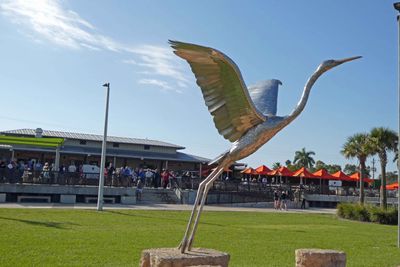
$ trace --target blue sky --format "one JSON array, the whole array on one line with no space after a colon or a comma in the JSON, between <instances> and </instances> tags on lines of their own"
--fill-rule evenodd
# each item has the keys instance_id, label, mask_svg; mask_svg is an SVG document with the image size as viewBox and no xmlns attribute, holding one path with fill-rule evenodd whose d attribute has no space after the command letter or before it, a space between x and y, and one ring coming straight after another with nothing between
<instances>
[{"instance_id":1,"label":"blue sky","mask_svg":"<svg viewBox=\"0 0 400 267\"><path fill-rule=\"evenodd\" d=\"M40 127L44 129L72 131L101 134L103 128L105 91L101 84L111 82L109 135L155 139L186 146L186 152L212 158L228 148L230 143L222 138L216 130L188 65L173 54L167 43L168 38L213 47L225 53L237 63L247 85L275 77L283 82L278 99L278 115L286 115L293 109L300 97L304 83L322 60L362 55L362 59L338 67L322 76L313 89L305 110L298 118L255 154L243 160L254 167L264 164L271 166L273 162L283 162L288 159L293 160L294 152L304 147L316 153L315 159L330 164L356 163L345 159L339 152L347 137L358 132L365 132L378 125L397 129L397 31L396 14L391 1L237 1L170 1L0 1L1 57L0 69L2 104L0 119L0 130ZM390 163L389 170L395 170L395 165Z\"/></svg>"}]
</instances>

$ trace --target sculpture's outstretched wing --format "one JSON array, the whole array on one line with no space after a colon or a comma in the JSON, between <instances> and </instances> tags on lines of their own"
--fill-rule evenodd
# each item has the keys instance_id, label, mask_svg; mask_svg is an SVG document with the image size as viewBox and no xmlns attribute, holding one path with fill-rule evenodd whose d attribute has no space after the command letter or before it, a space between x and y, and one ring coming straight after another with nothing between
<instances>
[{"instance_id":1,"label":"sculpture's outstretched wing","mask_svg":"<svg viewBox=\"0 0 400 267\"><path fill-rule=\"evenodd\" d=\"M251 86L248 88L250 96L257 109L262 112L266 116L271 115L275 116L277 112L278 85L282 85L281 81L275 79L263 81Z\"/></svg>"},{"instance_id":2,"label":"sculpture's outstretched wing","mask_svg":"<svg viewBox=\"0 0 400 267\"><path fill-rule=\"evenodd\" d=\"M266 119L255 107L249 95L238 68L232 60L221 52L208 47L174 41L170 41L171 47L175 49L174 53L188 62L196 78L198 84L202 91L204 99L209 111L214 118L215 125L221 135L232 142L238 140L243 134L256 125L265 121Z\"/></svg>"}]
</instances>

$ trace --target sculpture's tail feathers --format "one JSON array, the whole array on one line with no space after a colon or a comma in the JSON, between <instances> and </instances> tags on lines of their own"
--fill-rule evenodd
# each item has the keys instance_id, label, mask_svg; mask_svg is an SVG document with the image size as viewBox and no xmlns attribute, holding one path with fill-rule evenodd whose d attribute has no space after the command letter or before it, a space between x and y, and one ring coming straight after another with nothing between
<instances>
[{"instance_id":1,"label":"sculpture's tail feathers","mask_svg":"<svg viewBox=\"0 0 400 267\"><path fill-rule=\"evenodd\" d=\"M227 151L221 154L217 157L209 162L208 165L217 164L219 164L225 157L226 156L229 154L229 150L227 150Z\"/></svg>"}]
</instances>

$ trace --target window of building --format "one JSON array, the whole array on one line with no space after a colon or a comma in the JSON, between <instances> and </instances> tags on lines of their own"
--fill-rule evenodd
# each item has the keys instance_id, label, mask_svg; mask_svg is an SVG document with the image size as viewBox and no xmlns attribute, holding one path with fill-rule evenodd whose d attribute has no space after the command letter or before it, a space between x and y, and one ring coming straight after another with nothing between
<instances>
[{"instance_id":1,"label":"window of building","mask_svg":"<svg viewBox=\"0 0 400 267\"><path fill-rule=\"evenodd\" d=\"M87 143L87 141L85 140L80 140L80 145L86 145Z\"/></svg>"},{"instance_id":2,"label":"window of building","mask_svg":"<svg viewBox=\"0 0 400 267\"><path fill-rule=\"evenodd\" d=\"M113 143L113 147L119 147L119 143Z\"/></svg>"},{"instance_id":3,"label":"window of building","mask_svg":"<svg viewBox=\"0 0 400 267\"><path fill-rule=\"evenodd\" d=\"M150 150L150 145L144 145L144 150Z\"/></svg>"}]
</instances>

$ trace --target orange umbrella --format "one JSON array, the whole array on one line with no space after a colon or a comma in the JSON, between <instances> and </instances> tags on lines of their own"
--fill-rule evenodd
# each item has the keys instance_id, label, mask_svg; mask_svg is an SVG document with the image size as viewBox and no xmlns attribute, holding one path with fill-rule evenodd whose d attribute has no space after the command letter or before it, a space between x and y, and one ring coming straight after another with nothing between
<instances>
[{"instance_id":1,"label":"orange umbrella","mask_svg":"<svg viewBox=\"0 0 400 267\"><path fill-rule=\"evenodd\" d=\"M299 169L292 174L292 176L296 177L311 178L319 178L317 177L316 177L304 167L303 167Z\"/></svg>"},{"instance_id":2,"label":"orange umbrella","mask_svg":"<svg viewBox=\"0 0 400 267\"><path fill-rule=\"evenodd\" d=\"M398 189L399 185L398 186L398 182L393 183L388 185L386 185L386 189L389 190L394 190Z\"/></svg>"},{"instance_id":3,"label":"orange umbrella","mask_svg":"<svg viewBox=\"0 0 400 267\"><path fill-rule=\"evenodd\" d=\"M266 175L270 172L272 171L267 167L264 165L262 165L260 166L254 170L258 173L256 174L262 175Z\"/></svg>"},{"instance_id":4,"label":"orange umbrella","mask_svg":"<svg viewBox=\"0 0 400 267\"><path fill-rule=\"evenodd\" d=\"M332 175L332 176L336 178L336 180L349 181L353 181L355 180L351 178L341 171L339 171L330 175Z\"/></svg>"},{"instance_id":5,"label":"orange umbrella","mask_svg":"<svg viewBox=\"0 0 400 267\"><path fill-rule=\"evenodd\" d=\"M360 173L358 172L355 173L349 176L353 181L360 181ZM363 179L364 182L368 182L369 183L373 182L373 179L372 179L365 177Z\"/></svg>"},{"instance_id":6,"label":"orange umbrella","mask_svg":"<svg viewBox=\"0 0 400 267\"><path fill-rule=\"evenodd\" d=\"M329 173L326 169L321 169L313 173L313 175L321 179L323 179L336 180L337 178Z\"/></svg>"},{"instance_id":7,"label":"orange umbrella","mask_svg":"<svg viewBox=\"0 0 400 267\"><path fill-rule=\"evenodd\" d=\"M275 176L292 176L293 173L288 169L285 167L281 167L275 170L270 171L268 174L268 175Z\"/></svg>"},{"instance_id":8,"label":"orange umbrella","mask_svg":"<svg viewBox=\"0 0 400 267\"><path fill-rule=\"evenodd\" d=\"M243 173L244 174L257 175L257 172L252 168L247 168L240 173Z\"/></svg>"}]
</instances>

